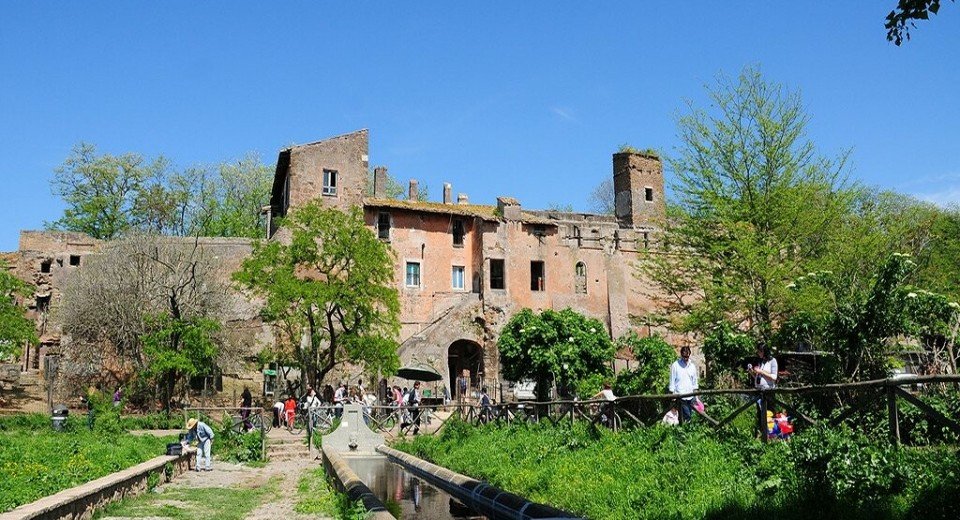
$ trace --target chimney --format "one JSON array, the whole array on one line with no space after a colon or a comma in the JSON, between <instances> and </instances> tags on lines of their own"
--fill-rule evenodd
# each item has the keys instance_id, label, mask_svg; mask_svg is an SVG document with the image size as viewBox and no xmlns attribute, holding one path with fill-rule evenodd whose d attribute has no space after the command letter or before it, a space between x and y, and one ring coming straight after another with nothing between
<instances>
[{"instance_id":1,"label":"chimney","mask_svg":"<svg viewBox=\"0 0 960 520\"><path fill-rule=\"evenodd\" d=\"M452 204L452 187L451 183L443 183L443 204Z\"/></svg>"},{"instance_id":2,"label":"chimney","mask_svg":"<svg viewBox=\"0 0 960 520\"><path fill-rule=\"evenodd\" d=\"M373 196L376 198L387 198L386 190L388 177L387 174L387 167L383 166L377 166L374 170L374 185Z\"/></svg>"},{"instance_id":3,"label":"chimney","mask_svg":"<svg viewBox=\"0 0 960 520\"><path fill-rule=\"evenodd\" d=\"M408 201L418 201L418 181L415 179L410 179L409 183L408 194Z\"/></svg>"},{"instance_id":4,"label":"chimney","mask_svg":"<svg viewBox=\"0 0 960 520\"><path fill-rule=\"evenodd\" d=\"M517 199L510 197L498 197L497 201L498 205L498 210L502 218L506 220L520 220L521 216L521 205Z\"/></svg>"},{"instance_id":5,"label":"chimney","mask_svg":"<svg viewBox=\"0 0 960 520\"><path fill-rule=\"evenodd\" d=\"M457 203L459 205L464 205L468 204L468 198L467 194L463 193L459 193L461 194L458 194Z\"/></svg>"}]
</instances>

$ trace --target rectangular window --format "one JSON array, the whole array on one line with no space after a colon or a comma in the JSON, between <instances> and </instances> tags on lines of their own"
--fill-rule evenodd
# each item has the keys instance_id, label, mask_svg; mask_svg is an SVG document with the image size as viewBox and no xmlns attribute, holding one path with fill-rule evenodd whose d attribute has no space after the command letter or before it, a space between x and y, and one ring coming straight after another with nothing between
<instances>
[{"instance_id":1,"label":"rectangular window","mask_svg":"<svg viewBox=\"0 0 960 520\"><path fill-rule=\"evenodd\" d=\"M50 273L51 271L51 263L49 260L45 260L41 262L40 268L40 272L43 273Z\"/></svg>"},{"instance_id":2,"label":"rectangular window","mask_svg":"<svg viewBox=\"0 0 960 520\"><path fill-rule=\"evenodd\" d=\"M51 297L48 295L43 296L36 296L36 308L38 312L44 313L48 311L49 309Z\"/></svg>"},{"instance_id":3,"label":"rectangular window","mask_svg":"<svg viewBox=\"0 0 960 520\"><path fill-rule=\"evenodd\" d=\"M490 259L490 289L505 289L505 271L504 260L500 259Z\"/></svg>"},{"instance_id":4,"label":"rectangular window","mask_svg":"<svg viewBox=\"0 0 960 520\"><path fill-rule=\"evenodd\" d=\"M654 192L653 188L649 187L645 187L644 191L645 195L645 201L650 202L654 201Z\"/></svg>"},{"instance_id":5,"label":"rectangular window","mask_svg":"<svg viewBox=\"0 0 960 520\"><path fill-rule=\"evenodd\" d=\"M326 196L337 196L337 184L338 172L334 170L323 169L323 181L322 194Z\"/></svg>"},{"instance_id":6,"label":"rectangular window","mask_svg":"<svg viewBox=\"0 0 960 520\"><path fill-rule=\"evenodd\" d=\"M80 256L78 255L70 255L69 260L69 265L72 266L80 266Z\"/></svg>"},{"instance_id":7,"label":"rectangular window","mask_svg":"<svg viewBox=\"0 0 960 520\"><path fill-rule=\"evenodd\" d=\"M545 291L545 278L544 261L531 261L531 291Z\"/></svg>"},{"instance_id":8,"label":"rectangular window","mask_svg":"<svg viewBox=\"0 0 960 520\"><path fill-rule=\"evenodd\" d=\"M406 287L419 287L421 282L420 271L420 263L416 262L406 262Z\"/></svg>"},{"instance_id":9,"label":"rectangular window","mask_svg":"<svg viewBox=\"0 0 960 520\"><path fill-rule=\"evenodd\" d=\"M456 247L462 247L464 244L464 236L465 234L463 221L458 219L459 220L454 220L452 225L453 245Z\"/></svg>"},{"instance_id":10,"label":"rectangular window","mask_svg":"<svg viewBox=\"0 0 960 520\"><path fill-rule=\"evenodd\" d=\"M464 266L452 266L452 288L456 290L464 290L464 280L465 270Z\"/></svg>"},{"instance_id":11,"label":"rectangular window","mask_svg":"<svg viewBox=\"0 0 960 520\"><path fill-rule=\"evenodd\" d=\"M382 212L378 214L377 228L378 230L378 237L382 240L390 240L390 234L391 222L389 213Z\"/></svg>"}]
</instances>

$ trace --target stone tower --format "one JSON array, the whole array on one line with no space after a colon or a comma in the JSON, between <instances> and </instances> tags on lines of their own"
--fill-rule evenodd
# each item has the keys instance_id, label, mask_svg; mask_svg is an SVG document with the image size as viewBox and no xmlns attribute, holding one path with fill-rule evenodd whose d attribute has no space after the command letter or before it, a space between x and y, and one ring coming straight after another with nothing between
<instances>
[{"instance_id":1,"label":"stone tower","mask_svg":"<svg viewBox=\"0 0 960 520\"><path fill-rule=\"evenodd\" d=\"M634 152L621 152L613 155L613 166L615 205L615 214L622 227L660 227L660 222L665 216L664 184L661 159L653 155Z\"/></svg>"}]
</instances>

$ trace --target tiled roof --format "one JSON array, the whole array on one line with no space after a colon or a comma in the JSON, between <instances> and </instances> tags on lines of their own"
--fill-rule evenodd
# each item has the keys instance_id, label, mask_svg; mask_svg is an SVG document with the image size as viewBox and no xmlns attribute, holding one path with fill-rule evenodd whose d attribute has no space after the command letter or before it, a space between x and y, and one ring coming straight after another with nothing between
<instances>
[{"instance_id":1,"label":"tiled roof","mask_svg":"<svg viewBox=\"0 0 960 520\"><path fill-rule=\"evenodd\" d=\"M503 219L497 214L497 206L472 204L447 204L436 202L415 201L379 198L364 198L364 207L392 208L431 213L475 217L490 221L498 221ZM554 221L522 211L522 222L527 223L551 225L556 225Z\"/></svg>"}]
</instances>

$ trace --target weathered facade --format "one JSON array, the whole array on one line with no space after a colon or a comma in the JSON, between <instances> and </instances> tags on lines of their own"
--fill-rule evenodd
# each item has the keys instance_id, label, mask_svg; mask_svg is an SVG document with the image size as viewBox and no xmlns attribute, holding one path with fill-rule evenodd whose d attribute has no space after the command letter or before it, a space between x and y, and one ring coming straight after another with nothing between
<instances>
[{"instance_id":1,"label":"weathered facade","mask_svg":"<svg viewBox=\"0 0 960 520\"><path fill-rule=\"evenodd\" d=\"M633 327L631 317L643 317L655 309L647 295L652 290L634 276L632 265L642 251L652 247L665 207L662 167L659 158L637 153L617 153L612 159L616 215L601 215L525 209L514 197L499 197L495 205L471 204L463 193L454 200L452 186L445 183L441 202L418 201L418 184L411 179L407 198L400 200L386 197L387 169L375 167L372 186L368 186L368 131L360 131L285 149L279 153L267 220L267 235L282 240L284 230L276 228L277 219L314 199L339 210L362 206L366 223L395 253L395 282L401 295L401 362L423 361L443 373L445 386L454 390L457 376L468 372L472 387L500 382L496 338L508 319L523 307L537 310L570 308L601 320L615 339ZM12 255L14 273L37 288L34 298L27 303L29 314L37 323L41 343L23 354L22 370L42 373L45 357L57 357L62 332L50 313L59 303L66 279L84 264L84 257L97 251L104 244L78 232L23 231L18 252ZM235 292L227 327L232 346L251 359L273 337L258 317L258 303ZM221 264L220 274L226 281L252 249L250 240L202 238L199 244ZM261 372L224 367L242 382L257 388L262 382Z\"/></svg>"},{"instance_id":2,"label":"weathered facade","mask_svg":"<svg viewBox=\"0 0 960 520\"><path fill-rule=\"evenodd\" d=\"M387 168L375 168L372 189L368 189L368 132L364 130L280 151L270 206L271 216L283 216L315 198L327 206L340 209L362 205L367 224L395 253L395 281L402 298L401 362L416 360L429 363L444 374L447 388L455 388L456 376L467 370L473 387L500 381L496 340L500 330L515 312L525 307L537 310L570 308L603 321L614 338L631 328L630 316L644 316L654 309L643 284L633 276L631 265L640 251L650 248L665 211L662 165L658 158L637 153L617 153L612 158L617 213L613 216L527 210L512 197L499 197L496 205L469 204L464 194L453 200L451 186L445 183L442 202L418 201L418 184L412 179L406 200L386 198Z\"/></svg>"}]
</instances>

